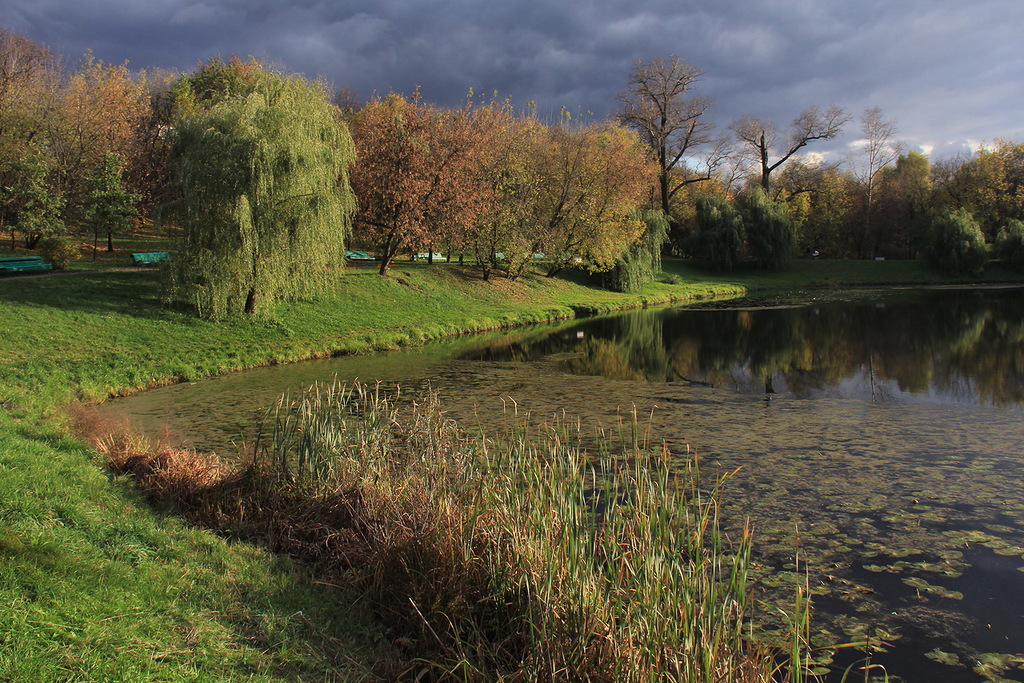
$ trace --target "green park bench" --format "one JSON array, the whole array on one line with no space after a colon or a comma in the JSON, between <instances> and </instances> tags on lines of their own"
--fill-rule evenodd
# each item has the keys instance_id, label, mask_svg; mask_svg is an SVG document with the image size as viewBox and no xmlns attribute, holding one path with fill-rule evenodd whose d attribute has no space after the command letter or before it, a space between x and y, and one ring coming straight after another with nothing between
<instances>
[{"instance_id":1,"label":"green park bench","mask_svg":"<svg viewBox=\"0 0 1024 683\"><path fill-rule=\"evenodd\" d=\"M157 264L161 262L169 260L171 256L169 252L144 252L142 253L132 253L131 257L134 264L139 265L146 265Z\"/></svg>"},{"instance_id":2,"label":"green park bench","mask_svg":"<svg viewBox=\"0 0 1024 683\"><path fill-rule=\"evenodd\" d=\"M0 258L0 271L11 272L26 272L42 270L50 270L53 268L52 264L45 263L41 257L11 257L9 258Z\"/></svg>"},{"instance_id":3,"label":"green park bench","mask_svg":"<svg viewBox=\"0 0 1024 683\"><path fill-rule=\"evenodd\" d=\"M346 250L345 254L346 260L357 261L371 261L375 260L369 253L364 251Z\"/></svg>"}]
</instances>

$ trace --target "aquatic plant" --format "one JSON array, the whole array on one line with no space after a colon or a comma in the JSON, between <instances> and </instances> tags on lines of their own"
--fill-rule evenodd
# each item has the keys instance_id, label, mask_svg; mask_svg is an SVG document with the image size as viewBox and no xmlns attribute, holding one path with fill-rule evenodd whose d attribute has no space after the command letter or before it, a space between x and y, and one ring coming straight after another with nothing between
<instances>
[{"instance_id":1,"label":"aquatic plant","mask_svg":"<svg viewBox=\"0 0 1024 683\"><path fill-rule=\"evenodd\" d=\"M717 524L721 479L703 489L693 453L676 460L665 448L650 448L634 415L614 432L588 436L580 424L563 419L533 427L512 414L508 431L496 440L466 433L445 416L434 396L398 405L374 386L335 384L314 386L295 398L283 397L269 416L251 470L262 488L296 492L325 511L343 509L348 534L361 559L350 571L382 618L430 674L445 680L735 681L783 679L806 680L805 629L796 629L791 651L784 655L756 641L748 623L753 606L747 583L751 543L749 528L732 539ZM799 604L796 625L807 623Z\"/></svg>"}]
</instances>

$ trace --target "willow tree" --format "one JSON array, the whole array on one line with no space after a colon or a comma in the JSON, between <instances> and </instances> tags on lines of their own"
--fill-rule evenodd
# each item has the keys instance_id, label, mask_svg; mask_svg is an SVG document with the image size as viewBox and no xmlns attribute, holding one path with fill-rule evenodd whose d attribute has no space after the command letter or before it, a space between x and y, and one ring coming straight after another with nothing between
<instances>
[{"instance_id":1,"label":"willow tree","mask_svg":"<svg viewBox=\"0 0 1024 683\"><path fill-rule=\"evenodd\" d=\"M354 156L354 145L324 87L299 77L269 72L252 63L216 62L205 66L175 89L183 105L174 124L168 167L179 198L171 206L183 232L169 272L168 296L190 295L202 316L220 318L236 311L265 316L277 299L309 297L328 288L331 268L341 266L355 200L348 184L347 169ZM228 83L231 87L214 97L204 91L212 83Z\"/></svg>"}]
</instances>

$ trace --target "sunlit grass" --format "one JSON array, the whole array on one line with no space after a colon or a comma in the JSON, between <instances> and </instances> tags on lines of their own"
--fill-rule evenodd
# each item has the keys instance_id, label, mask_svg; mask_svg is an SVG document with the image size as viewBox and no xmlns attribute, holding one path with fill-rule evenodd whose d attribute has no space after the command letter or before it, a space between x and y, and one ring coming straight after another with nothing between
<instances>
[{"instance_id":1,"label":"sunlit grass","mask_svg":"<svg viewBox=\"0 0 1024 683\"><path fill-rule=\"evenodd\" d=\"M130 481L110 478L82 445L46 427L13 422L0 412L0 606L0 681L62 681L223 680L227 681L368 680L374 656L367 656L369 640L358 630L368 628L347 594L322 590L311 596L305 574L289 561L251 546L231 544L207 531L182 525L177 519L159 516L140 503ZM350 661L332 652L342 642Z\"/></svg>"}]
</instances>

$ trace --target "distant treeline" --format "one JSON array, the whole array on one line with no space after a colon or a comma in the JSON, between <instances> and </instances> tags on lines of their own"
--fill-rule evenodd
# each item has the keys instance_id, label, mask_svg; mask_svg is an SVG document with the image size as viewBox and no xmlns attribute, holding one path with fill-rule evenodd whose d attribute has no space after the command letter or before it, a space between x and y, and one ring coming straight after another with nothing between
<instances>
[{"instance_id":1,"label":"distant treeline","mask_svg":"<svg viewBox=\"0 0 1024 683\"><path fill-rule=\"evenodd\" d=\"M635 274L657 272L657 267L629 265L631 260L656 258L665 224L651 210L667 216L667 250L725 269L748 260L775 269L793 256L914 258L925 254L949 272L977 271L996 246L997 256L1020 266L1024 253L1024 144L1001 140L971 156L933 161L897 143L895 124L874 107L860 117L863 146L842 166L800 155L808 144L835 137L852 118L839 107L805 109L784 132L750 114L716 135L708 115L711 101L693 92L702 72L676 56L635 63L615 117L606 121L574 120L567 111L555 122L540 121L531 102L520 108L496 94L449 109L426 103L418 94L390 94L364 103L347 87L332 93L321 83L266 70L255 61L213 59L187 74L106 64L88 55L72 69L27 37L0 28L0 226L9 231L11 245L29 249L70 238L114 248L114 239L152 221L182 238L180 259L212 292L211 269L235 271L217 297L244 300L250 313L264 300L315 291L280 284L304 274L303 262L319 270L342 264L346 246L371 251L384 274L396 257L420 252L479 265L485 278L495 271L515 278L542 252L551 276L568 266L634 274L603 279L614 286L637 286ZM178 280L171 288L201 286Z\"/></svg>"}]
</instances>

